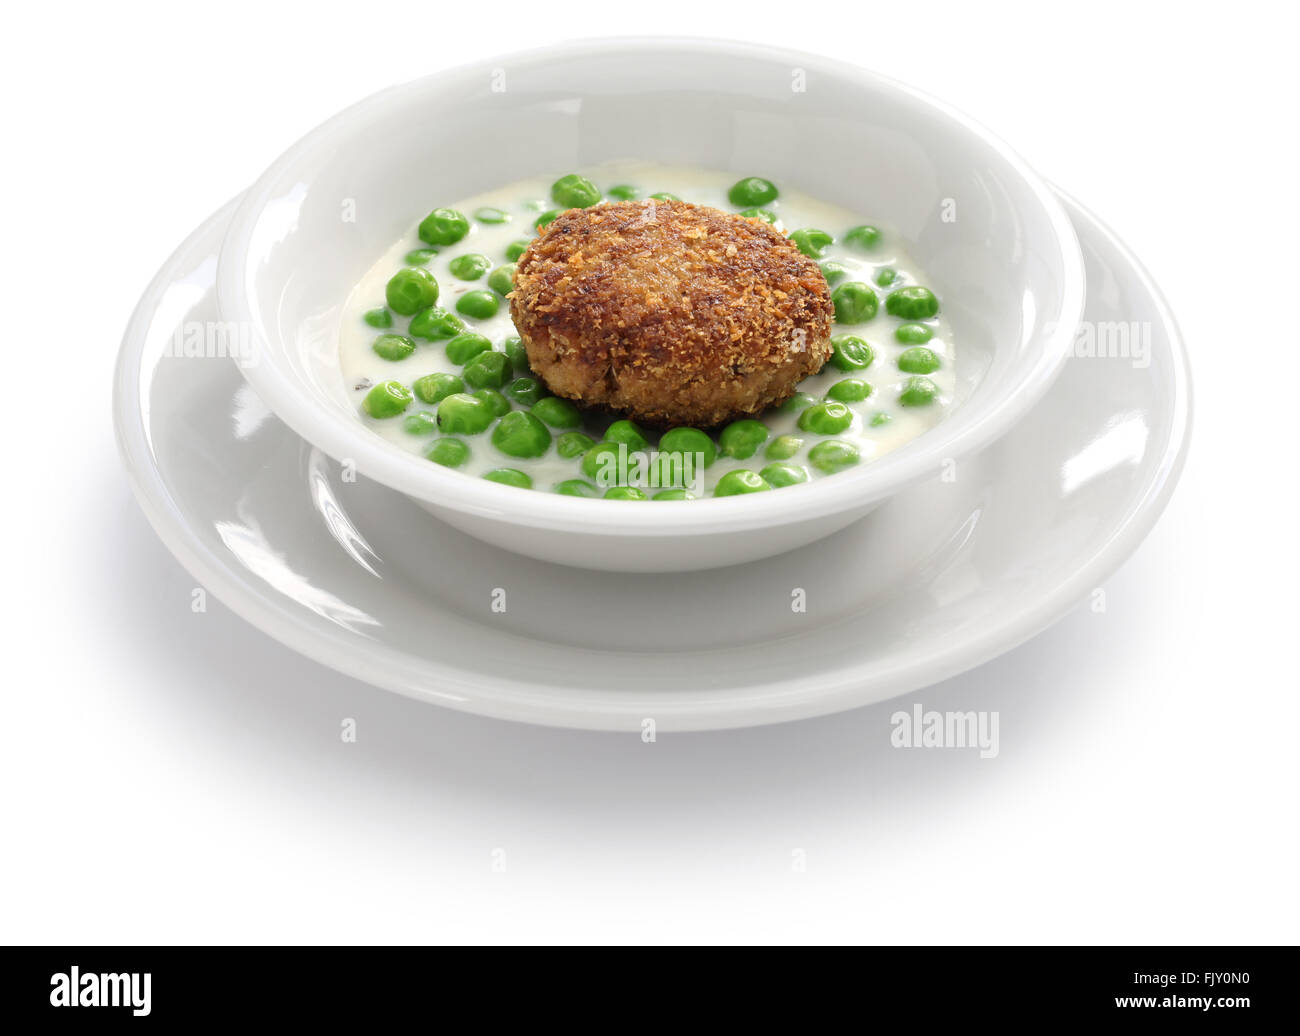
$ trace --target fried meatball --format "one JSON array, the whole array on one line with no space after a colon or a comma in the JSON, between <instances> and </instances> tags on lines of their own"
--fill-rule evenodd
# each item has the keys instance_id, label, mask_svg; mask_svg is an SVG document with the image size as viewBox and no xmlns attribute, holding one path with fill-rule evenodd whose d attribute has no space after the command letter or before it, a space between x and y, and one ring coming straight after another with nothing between
<instances>
[{"instance_id":1,"label":"fried meatball","mask_svg":"<svg viewBox=\"0 0 1300 1036\"><path fill-rule=\"evenodd\" d=\"M607 408L648 424L712 426L740 416L754 414L789 397L802 379L820 370L832 353L829 340L833 308L825 279L817 264L768 223L685 202L649 200L606 204L563 212L532 242L518 262L510 299L511 314L533 369L553 393L586 405Z\"/></svg>"}]
</instances>

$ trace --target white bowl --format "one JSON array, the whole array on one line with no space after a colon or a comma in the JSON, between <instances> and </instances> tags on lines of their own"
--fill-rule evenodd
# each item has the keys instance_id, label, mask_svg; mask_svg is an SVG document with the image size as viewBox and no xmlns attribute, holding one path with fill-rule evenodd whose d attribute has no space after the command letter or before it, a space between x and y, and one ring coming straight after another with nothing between
<instances>
[{"instance_id":1,"label":"white bowl","mask_svg":"<svg viewBox=\"0 0 1300 1036\"><path fill-rule=\"evenodd\" d=\"M332 118L292 147L253 185L236 212L219 256L218 295L223 319L251 337L254 358L242 370L266 404L297 433L361 474L405 493L447 523L505 549L564 564L619 571L676 571L714 567L775 555L841 529L886 498L1003 435L1043 395L1068 355L1084 300L1084 269L1072 225L1046 186L1007 146L954 109L890 79L814 55L722 41L653 38L579 42L516 54L422 78L376 94ZM336 360L341 306L364 271L432 208L531 175L551 175L625 157L757 174L860 213L897 236L939 293L955 341L957 387L951 414L935 428L877 461L785 491L675 504L643 504L526 492L448 470L386 442L359 422Z\"/></svg>"}]
</instances>

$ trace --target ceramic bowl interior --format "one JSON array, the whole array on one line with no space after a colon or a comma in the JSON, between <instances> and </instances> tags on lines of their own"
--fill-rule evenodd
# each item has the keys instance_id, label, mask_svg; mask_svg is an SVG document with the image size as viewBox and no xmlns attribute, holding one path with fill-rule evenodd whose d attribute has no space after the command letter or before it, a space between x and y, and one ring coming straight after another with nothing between
<instances>
[{"instance_id":1,"label":"ceramic bowl interior","mask_svg":"<svg viewBox=\"0 0 1300 1036\"><path fill-rule=\"evenodd\" d=\"M294 146L253 186L236 213L220 257L218 288L223 318L245 323L258 349L244 373L271 408L299 433L336 458L354 461L361 472L444 512L585 535L706 535L853 515L1007 430L1046 390L1068 352L1083 300L1083 273L1077 241L1063 211L1042 182L1001 142L949 107L889 79L809 55L715 41L649 39L590 41L515 55L402 84L344 111ZM343 303L366 270L432 208L531 175L553 176L609 160L629 158L760 175L855 211L898 237L942 298L956 346L958 387L953 411L938 427L876 462L788 491L662 507L528 493L461 475L398 449L363 427L337 368L337 330Z\"/></svg>"}]
</instances>

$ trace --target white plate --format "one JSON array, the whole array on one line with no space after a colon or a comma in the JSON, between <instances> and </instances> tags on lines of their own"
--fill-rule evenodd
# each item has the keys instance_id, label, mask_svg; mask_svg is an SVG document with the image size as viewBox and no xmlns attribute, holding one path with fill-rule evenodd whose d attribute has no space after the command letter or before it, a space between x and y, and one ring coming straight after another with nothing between
<instances>
[{"instance_id":1,"label":"white plate","mask_svg":"<svg viewBox=\"0 0 1300 1036\"><path fill-rule=\"evenodd\" d=\"M1072 357L1057 383L1024 422L983 454L898 497L833 537L766 561L710 571L664 575L602 573L557 566L496 549L438 522L408 499L371 481L354 480L268 413L228 359L173 356L177 330L218 321L213 292L216 252L234 203L213 216L178 249L150 286L128 326L117 369L115 411L120 448L140 504L164 542L205 588L257 627L313 659L372 683L441 705L528 722L598 729L636 729L649 718L662 730L698 730L778 722L862 706L947 678L1007 651L1050 624L1107 577L1149 532L1171 494L1184 460L1190 421L1190 388L1184 351L1173 318L1146 273L1115 237L1080 207L1065 198L1088 265L1087 325L1114 338L1120 323L1149 338L1149 365L1124 357Z\"/></svg>"}]
</instances>

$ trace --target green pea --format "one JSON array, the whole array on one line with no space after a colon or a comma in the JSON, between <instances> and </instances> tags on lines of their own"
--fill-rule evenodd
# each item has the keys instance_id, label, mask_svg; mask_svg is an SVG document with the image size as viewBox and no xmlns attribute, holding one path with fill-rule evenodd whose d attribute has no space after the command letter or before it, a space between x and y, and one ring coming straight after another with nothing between
<instances>
[{"instance_id":1,"label":"green pea","mask_svg":"<svg viewBox=\"0 0 1300 1036\"><path fill-rule=\"evenodd\" d=\"M569 479L556 484L551 490L557 494L590 498L594 498L600 495L599 489L591 483L581 479Z\"/></svg>"},{"instance_id":2,"label":"green pea","mask_svg":"<svg viewBox=\"0 0 1300 1036\"><path fill-rule=\"evenodd\" d=\"M612 423L606 430L604 434L605 441L625 444L630 452L643 450L648 446L648 441L638 426L630 420L619 420Z\"/></svg>"},{"instance_id":3,"label":"green pea","mask_svg":"<svg viewBox=\"0 0 1300 1036\"><path fill-rule=\"evenodd\" d=\"M511 381L505 389L506 396L523 406L530 407L541 398L543 390L542 385L536 379L529 377L521 377Z\"/></svg>"},{"instance_id":4,"label":"green pea","mask_svg":"<svg viewBox=\"0 0 1300 1036\"><path fill-rule=\"evenodd\" d=\"M765 458L773 460L786 460L796 455L805 443L802 438L788 434L777 436L767 447L765 451Z\"/></svg>"},{"instance_id":5,"label":"green pea","mask_svg":"<svg viewBox=\"0 0 1300 1036\"><path fill-rule=\"evenodd\" d=\"M921 406L930 404L937 393L937 387L928 377L909 377L899 396L899 403L904 406Z\"/></svg>"},{"instance_id":6,"label":"green pea","mask_svg":"<svg viewBox=\"0 0 1300 1036\"><path fill-rule=\"evenodd\" d=\"M476 253L467 253L455 257L449 261L449 271L456 277L462 280L472 281L481 277L491 266L490 260L484 255Z\"/></svg>"},{"instance_id":7,"label":"green pea","mask_svg":"<svg viewBox=\"0 0 1300 1036\"><path fill-rule=\"evenodd\" d=\"M752 456L767 439L769 434L768 427L758 420L750 419L741 419L728 424L720 433L719 438L722 455L737 459L746 459Z\"/></svg>"},{"instance_id":8,"label":"green pea","mask_svg":"<svg viewBox=\"0 0 1300 1036\"><path fill-rule=\"evenodd\" d=\"M402 413L412 401L412 392L399 382L390 380L375 385L363 399L363 407L371 417L382 419L394 417Z\"/></svg>"},{"instance_id":9,"label":"green pea","mask_svg":"<svg viewBox=\"0 0 1300 1036\"><path fill-rule=\"evenodd\" d=\"M691 493L683 489L665 489L655 494L652 499L656 501L663 500L669 501L674 500L693 500L697 498Z\"/></svg>"},{"instance_id":10,"label":"green pea","mask_svg":"<svg viewBox=\"0 0 1300 1036\"><path fill-rule=\"evenodd\" d=\"M492 346L490 340L483 335L473 332L464 332L455 336L447 343L446 352L448 360L458 365L465 365L476 356L491 350Z\"/></svg>"},{"instance_id":11,"label":"green pea","mask_svg":"<svg viewBox=\"0 0 1300 1036\"><path fill-rule=\"evenodd\" d=\"M393 323L392 315L388 309L384 308L378 308L367 311L363 316L363 321L372 328L383 329L392 327Z\"/></svg>"},{"instance_id":12,"label":"green pea","mask_svg":"<svg viewBox=\"0 0 1300 1036\"><path fill-rule=\"evenodd\" d=\"M504 297L512 291L516 267L513 263L495 268L489 276L487 281L489 288Z\"/></svg>"},{"instance_id":13,"label":"green pea","mask_svg":"<svg viewBox=\"0 0 1300 1036\"><path fill-rule=\"evenodd\" d=\"M861 458L857 445L841 440L828 440L815 445L809 452L809 461L817 469L826 473L833 473L857 464Z\"/></svg>"},{"instance_id":14,"label":"green pea","mask_svg":"<svg viewBox=\"0 0 1300 1036\"><path fill-rule=\"evenodd\" d=\"M530 413L522 410L513 410L502 417L493 431L491 439L494 446L503 453L513 457L526 458L541 457L549 448L552 440L551 433L541 421Z\"/></svg>"},{"instance_id":15,"label":"green pea","mask_svg":"<svg viewBox=\"0 0 1300 1036\"><path fill-rule=\"evenodd\" d=\"M603 499L620 500L646 500L648 498L644 491L638 488L629 486L615 486L608 489L604 495Z\"/></svg>"},{"instance_id":16,"label":"green pea","mask_svg":"<svg viewBox=\"0 0 1300 1036\"><path fill-rule=\"evenodd\" d=\"M814 405L803 412L798 421L798 428L822 435L832 435L843 431L851 425L853 417L853 411L842 403L834 401L826 401Z\"/></svg>"},{"instance_id":17,"label":"green pea","mask_svg":"<svg viewBox=\"0 0 1300 1036\"><path fill-rule=\"evenodd\" d=\"M573 459L585 453L595 445L595 441L589 436L581 432L570 431L560 435L556 442L557 455L565 459Z\"/></svg>"},{"instance_id":18,"label":"green pea","mask_svg":"<svg viewBox=\"0 0 1300 1036\"><path fill-rule=\"evenodd\" d=\"M898 356L897 363L900 370L912 374L928 374L938 370L941 365L939 357L930 349L920 346L916 346L905 350Z\"/></svg>"},{"instance_id":19,"label":"green pea","mask_svg":"<svg viewBox=\"0 0 1300 1036\"><path fill-rule=\"evenodd\" d=\"M591 447L582 457L581 467L583 474L596 481L598 485L624 481L626 474L623 459L625 448L616 443L600 442Z\"/></svg>"},{"instance_id":20,"label":"green pea","mask_svg":"<svg viewBox=\"0 0 1300 1036\"><path fill-rule=\"evenodd\" d=\"M856 324L868 321L875 317L878 311L879 303L878 296L869 286L861 282L851 281L838 285L832 293L836 321L845 324Z\"/></svg>"},{"instance_id":21,"label":"green pea","mask_svg":"<svg viewBox=\"0 0 1300 1036\"><path fill-rule=\"evenodd\" d=\"M476 290L465 293L456 302L456 312L469 317L482 320L489 319L497 314L499 306L498 297L492 291Z\"/></svg>"},{"instance_id":22,"label":"green pea","mask_svg":"<svg viewBox=\"0 0 1300 1036\"><path fill-rule=\"evenodd\" d=\"M869 397L873 391L873 387L865 380L853 378L839 380L827 392L828 399L844 402L859 402Z\"/></svg>"},{"instance_id":23,"label":"green pea","mask_svg":"<svg viewBox=\"0 0 1300 1036\"><path fill-rule=\"evenodd\" d=\"M720 478L714 490L714 497L722 497L770 490L772 487L756 472L744 469L737 469L728 472Z\"/></svg>"},{"instance_id":24,"label":"green pea","mask_svg":"<svg viewBox=\"0 0 1300 1036\"><path fill-rule=\"evenodd\" d=\"M880 241L882 236L880 229L870 225L861 225L851 228L845 232L843 239L844 243L864 251L872 250Z\"/></svg>"},{"instance_id":25,"label":"green pea","mask_svg":"<svg viewBox=\"0 0 1300 1036\"><path fill-rule=\"evenodd\" d=\"M751 219L756 218L760 219L769 224L774 226L778 221L778 216L771 210L764 208L747 208L739 213L742 217Z\"/></svg>"},{"instance_id":26,"label":"green pea","mask_svg":"<svg viewBox=\"0 0 1300 1036\"><path fill-rule=\"evenodd\" d=\"M389 307L398 314L409 316L426 307L432 306L438 300L439 288L437 281L428 270L416 267L410 267L399 270L388 282L386 288L386 299Z\"/></svg>"},{"instance_id":27,"label":"green pea","mask_svg":"<svg viewBox=\"0 0 1300 1036\"><path fill-rule=\"evenodd\" d=\"M489 351L478 354L464 367L463 376L465 383L474 388L502 388L511 375L509 361L502 352Z\"/></svg>"},{"instance_id":28,"label":"green pea","mask_svg":"<svg viewBox=\"0 0 1300 1036\"><path fill-rule=\"evenodd\" d=\"M874 414L870 420L869 424L873 427L878 427L887 424L891 419L891 415L883 410Z\"/></svg>"},{"instance_id":29,"label":"green pea","mask_svg":"<svg viewBox=\"0 0 1300 1036\"><path fill-rule=\"evenodd\" d=\"M832 352L831 363L840 370L845 371L860 370L869 367L874 359L874 350L864 339L853 335L838 335L831 338Z\"/></svg>"},{"instance_id":30,"label":"green pea","mask_svg":"<svg viewBox=\"0 0 1300 1036\"><path fill-rule=\"evenodd\" d=\"M809 475L803 466L783 463L773 463L765 466L760 470L759 474L762 479L774 488L780 488L808 481Z\"/></svg>"},{"instance_id":31,"label":"green pea","mask_svg":"<svg viewBox=\"0 0 1300 1036\"><path fill-rule=\"evenodd\" d=\"M485 473L482 477L487 480L522 489L531 489L533 484L530 476L520 470L509 468L497 468Z\"/></svg>"},{"instance_id":32,"label":"green pea","mask_svg":"<svg viewBox=\"0 0 1300 1036\"><path fill-rule=\"evenodd\" d=\"M494 225L508 223L511 219L510 214L504 210L494 207L480 207L474 211L473 215L475 219L482 223Z\"/></svg>"},{"instance_id":33,"label":"green pea","mask_svg":"<svg viewBox=\"0 0 1300 1036\"><path fill-rule=\"evenodd\" d=\"M438 249L415 249L405 254L403 261L405 265L420 266L427 264L431 259L439 254Z\"/></svg>"},{"instance_id":34,"label":"green pea","mask_svg":"<svg viewBox=\"0 0 1300 1036\"><path fill-rule=\"evenodd\" d=\"M922 345L930 341L933 336L933 330L924 324L916 323L903 323L896 328L894 333L897 340L902 343L912 345Z\"/></svg>"},{"instance_id":35,"label":"green pea","mask_svg":"<svg viewBox=\"0 0 1300 1036\"><path fill-rule=\"evenodd\" d=\"M674 202L683 200L678 196L668 192L660 192L650 195L650 198L657 200Z\"/></svg>"},{"instance_id":36,"label":"green pea","mask_svg":"<svg viewBox=\"0 0 1300 1036\"><path fill-rule=\"evenodd\" d=\"M430 448L426 453L427 458L443 466L455 468L461 466L469 456L471 449L462 441L456 438L444 437L435 440Z\"/></svg>"},{"instance_id":37,"label":"green pea","mask_svg":"<svg viewBox=\"0 0 1300 1036\"><path fill-rule=\"evenodd\" d=\"M530 366L526 350L520 337L516 335L506 336L502 343L502 350L510 360L513 368L518 371L528 370Z\"/></svg>"},{"instance_id":38,"label":"green pea","mask_svg":"<svg viewBox=\"0 0 1300 1036\"><path fill-rule=\"evenodd\" d=\"M485 387L476 390L470 394L474 398L484 403L489 409L493 417L500 417L510 412L512 408L508 399L499 390L489 387Z\"/></svg>"},{"instance_id":39,"label":"green pea","mask_svg":"<svg viewBox=\"0 0 1300 1036\"><path fill-rule=\"evenodd\" d=\"M779 192L775 185L765 179L758 177L747 177L734 184L728 192L729 201L735 208L745 208L763 206L777 199Z\"/></svg>"},{"instance_id":40,"label":"green pea","mask_svg":"<svg viewBox=\"0 0 1300 1036\"><path fill-rule=\"evenodd\" d=\"M717 450L713 440L701 430L689 427L678 427L666 432L661 438L657 449L662 453L686 455L691 454L702 455L702 464L706 469L716 460Z\"/></svg>"},{"instance_id":41,"label":"green pea","mask_svg":"<svg viewBox=\"0 0 1300 1036\"><path fill-rule=\"evenodd\" d=\"M517 262L522 256L529 246L529 241L525 240L517 240L512 242L506 247L505 254L507 261L512 262Z\"/></svg>"},{"instance_id":42,"label":"green pea","mask_svg":"<svg viewBox=\"0 0 1300 1036\"><path fill-rule=\"evenodd\" d=\"M582 422L581 414L572 402L558 397L550 396L541 399L532 407L531 412L548 425L560 428L571 428L578 427Z\"/></svg>"},{"instance_id":43,"label":"green pea","mask_svg":"<svg viewBox=\"0 0 1300 1036\"><path fill-rule=\"evenodd\" d=\"M818 259L822 257L826 248L834 243L834 238L829 234L819 229L811 228L797 229L789 235L790 240L794 242L802 254L811 258Z\"/></svg>"},{"instance_id":44,"label":"green pea","mask_svg":"<svg viewBox=\"0 0 1300 1036\"><path fill-rule=\"evenodd\" d=\"M820 268L826 280L828 285L834 285L849 275L850 271L842 264L833 260L829 260L820 264Z\"/></svg>"},{"instance_id":45,"label":"green pea","mask_svg":"<svg viewBox=\"0 0 1300 1036\"><path fill-rule=\"evenodd\" d=\"M419 312L412 318L408 333L413 337L432 341L452 338L465 329L465 325L456 315L432 306Z\"/></svg>"},{"instance_id":46,"label":"green pea","mask_svg":"<svg viewBox=\"0 0 1300 1036\"><path fill-rule=\"evenodd\" d=\"M601 194L598 188L589 180L576 173L563 176L552 185L551 198L557 204L567 209L576 208L586 208L596 204L601 200Z\"/></svg>"},{"instance_id":47,"label":"green pea","mask_svg":"<svg viewBox=\"0 0 1300 1036\"><path fill-rule=\"evenodd\" d=\"M437 413L437 421L440 431L446 434L457 435L461 434L470 435L478 434L486 430L495 417L491 407L486 402L466 393L454 393L444 398L439 405Z\"/></svg>"},{"instance_id":48,"label":"green pea","mask_svg":"<svg viewBox=\"0 0 1300 1036\"><path fill-rule=\"evenodd\" d=\"M561 214L561 210L549 210L538 217L533 226L539 231L543 230L551 224Z\"/></svg>"},{"instance_id":49,"label":"green pea","mask_svg":"<svg viewBox=\"0 0 1300 1036\"><path fill-rule=\"evenodd\" d=\"M796 412L805 408L817 402L816 398L802 391L796 391L793 395L779 405L778 409L783 412Z\"/></svg>"},{"instance_id":50,"label":"green pea","mask_svg":"<svg viewBox=\"0 0 1300 1036\"><path fill-rule=\"evenodd\" d=\"M637 199L640 195L639 189L634 186L625 184L622 184L611 187L605 192L607 196L620 201L628 201Z\"/></svg>"},{"instance_id":51,"label":"green pea","mask_svg":"<svg viewBox=\"0 0 1300 1036\"><path fill-rule=\"evenodd\" d=\"M939 304L937 299L929 289L921 286L907 286L891 292L886 299L886 311L891 315L908 320L920 320L934 317L939 312Z\"/></svg>"},{"instance_id":52,"label":"green pea","mask_svg":"<svg viewBox=\"0 0 1300 1036\"><path fill-rule=\"evenodd\" d=\"M377 336L372 344L373 351L382 358L391 361L398 361L404 359L413 353L417 344L411 339L405 336L390 333Z\"/></svg>"},{"instance_id":53,"label":"green pea","mask_svg":"<svg viewBox=\"0 0 1300 1036\"><path fill-rule=\"evenodd\" d=\"M469 224L466 218L458 211L448 208L436 208L419 224L418 235L421 240L429 244L445 246L455 244L467 235L469 228Z\"/></svg>"},{"instance_id":54,"label":"green pea","mask_svg":"<svg viewBox=\"0 0 1300 1036\"><path fill-rule=\"evenodd\" d=\"M403 429L407 434L418 435L431 434L437 431L437 427L435 415L428 411L420 411L403 418Z\"/></svg>"},{"instance_id":55,"label":"green pea","mask_svg":"<svg viewBox=\"0 0 1300 1036\"><path fill-rule=\"evenodd\" d=\"M461 378L455 375L443 372L437 372L417 378L412 387L415 395L423 402L433 404L440 402L451 394L463 392L465 387Z\"/></svg>"},{"instance_id":56,"label":"green pea","mask_svg":"<svg viewBox=\"0 0 1300 1036\"><path fill-rule=\"evenodd\" d=\"M886 267L878 271L874 279L876 285L883 287L887 287L895 282L897 278L897 272L891 268Z\"/></svg>"}]
</instances>

